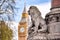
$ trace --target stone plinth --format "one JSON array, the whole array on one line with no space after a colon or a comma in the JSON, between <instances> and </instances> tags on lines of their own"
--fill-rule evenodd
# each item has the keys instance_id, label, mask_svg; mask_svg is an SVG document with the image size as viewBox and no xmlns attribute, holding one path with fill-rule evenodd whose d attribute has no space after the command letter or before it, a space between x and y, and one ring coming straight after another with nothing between
<instances>
[{"instance_id":1,"label":"stone plinth","mask_svg":"<svg viewBox=\"0 0 60 40\"><path fill-rule=\"evenodd\" d=\"M53 9L47 14L45 18L47 26L48 26L48 31L49 33L47 35L47 39L50 40L60 40L60 1L59 3L60 0L52 0L52 7ZM58 9L58 7L59 7L59 8Z\"/></svg>"},{"instance_id":2,"label":"stone plinth","mask_svg":"<svg viewBox=\"0 0 60 40\"><path fill-rule=\"evenodd\" d=\"M37 34L29 38L28 40L47 40L47 34L45 33L37 33Z\"/></svg>"},{"instance_id":3,"label":"stone plinth","mask_svg":"<svg viewBox=\"0 0 60 40\"><path fill-rule=\"evenodd\" d=\"M49 33L47 37L49 38L47 39L60 39L60 33Z\"/></svg>"},{"instance_id":4,"label":"stone plinth","mask_svg":"<svg viewBox=\"0 0 60 40\"><path fill-rule=\"evenodd\" d=\"M55 23L48 24L50 34L51 33L60 33L60 22L53 22Z\"/></svg>"}]
</instances>

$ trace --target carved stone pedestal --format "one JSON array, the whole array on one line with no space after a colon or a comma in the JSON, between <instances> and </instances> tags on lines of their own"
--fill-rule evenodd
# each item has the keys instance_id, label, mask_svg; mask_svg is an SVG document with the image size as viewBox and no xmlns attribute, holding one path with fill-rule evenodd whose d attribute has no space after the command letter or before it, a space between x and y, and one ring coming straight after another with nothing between
<instances>
[{"instance_id":1,"label":"carved stone pedestal","mask_svg":"<svg viewBox=\"0 0 60 40\"><path fill-rule=\"evenodd\" d=\"M48 40L60 40L60 8L54 8L56 9L52 9L51 12L48 13L45 18L47 26L48 26L48 31L49 33L47 37L48 37Z\"/></svg>"},{"instance_id":2,"label":"carved stone pedestal","mask_svg":"<svg viewBox=\"0 0 60 40\"><path fill-rule=\"evenodd\" d=\"M47 40L47 34L45 33L37 33L37 34L29 38L28 40Z\"/></svg>"}]
</instances>

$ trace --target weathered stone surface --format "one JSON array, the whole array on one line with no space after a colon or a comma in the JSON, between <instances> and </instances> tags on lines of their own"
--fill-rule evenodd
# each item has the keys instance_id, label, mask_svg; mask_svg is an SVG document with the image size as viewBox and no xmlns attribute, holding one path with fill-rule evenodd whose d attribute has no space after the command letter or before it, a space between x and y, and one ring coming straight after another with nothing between
<instances>
[{"instance_id":1,"label":"weathered stone surface","mask_svg":"<svg viewBox=\"0 0 60 40\"><path fill-rule=\"evenodd\" d=\"M35 6L30 7L29 11L27 12L30 14L31 18L32 24L28 31L29 35L28 33L28 40L60 40L60 0L52 0L52 9L45 17L45 21L41 16L41 14L38 9L37 10ZM58 8L55 8L56 7Z\"/></svg>"},{"instance_id":2,"label":"weathered stone surface","mask_svg":"<svg viewBox=\"0 0 60 40\"><path fill-rule=\"evenodd\" d=\"M55 23L48 24L50 34L51 33L60 33L60 22L53 22Z\"/></svg>"},{"instance_id":3,"label":"weathered stone surface","mask_svg":"<svg viewBox=\"0 0 60 40\"><path fill-rule=\"evenodd\" d=\"M47 14L45 18L47 26L48 26L48 30L49 34L48 35L48 39L55 40L60 40L60 8L56 8L54 9L53 9Z\"/></svg>"},{"instance_id":4,"label":"weathered stone surface","mask_svg":"<svg viewBox=\"0 0 60 40\"><path fill-rule=\"evenodd\" d=\"M34 40L38 39L36 40L38 40L42 38L42 39L45 38L44 36L46 32L47 30L47 26L44 19L41 17L41 13L38 9L37 7L33 6L31 6L28 12L30 14L31 18L32 24L28 31L28 35L30 36L27 37L31 40L33 39ZM42 34L43 32L44 34ZM30 38L31 38L32 39L30 39Z\"/></svg>"}]
</instances>

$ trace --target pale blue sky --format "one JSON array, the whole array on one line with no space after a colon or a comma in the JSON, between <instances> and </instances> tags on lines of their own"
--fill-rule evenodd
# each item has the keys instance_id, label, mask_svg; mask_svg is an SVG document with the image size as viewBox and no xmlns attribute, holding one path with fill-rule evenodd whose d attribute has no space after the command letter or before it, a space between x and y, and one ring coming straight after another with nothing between
<instances>
[{"instance_id":1,"label":"pale blue sky","mask_svg":"<svg viewBox=\"0 0 60 40\"><path fill-rule=\"evenodd\" d=\"M18 22L20 21L22 12L23 10L24 4L24 0L16 0L16 6L18 9L16 13L14 14L17 14L13 17L15 17L15 21ZM50 2L52 0L26 0L26 2L27 6L32 5L37 5Z\"/></svg>"}]
</instances>

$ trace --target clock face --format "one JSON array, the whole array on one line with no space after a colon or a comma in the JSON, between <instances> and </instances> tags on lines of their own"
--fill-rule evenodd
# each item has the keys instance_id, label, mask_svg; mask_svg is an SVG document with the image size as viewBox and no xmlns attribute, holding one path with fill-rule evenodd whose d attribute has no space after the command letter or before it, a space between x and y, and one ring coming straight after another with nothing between
<instances>
[{"instance_id":1,"label":"clock face","mask_svg":"<svg viewBox=\"0 0 60 40\"><path fill-rule=\"evenodd\" d=\"M21 31L22 33L25 31L24 27L21 27L20 29L20 33Z\"/></svg>"}]
</instances>

